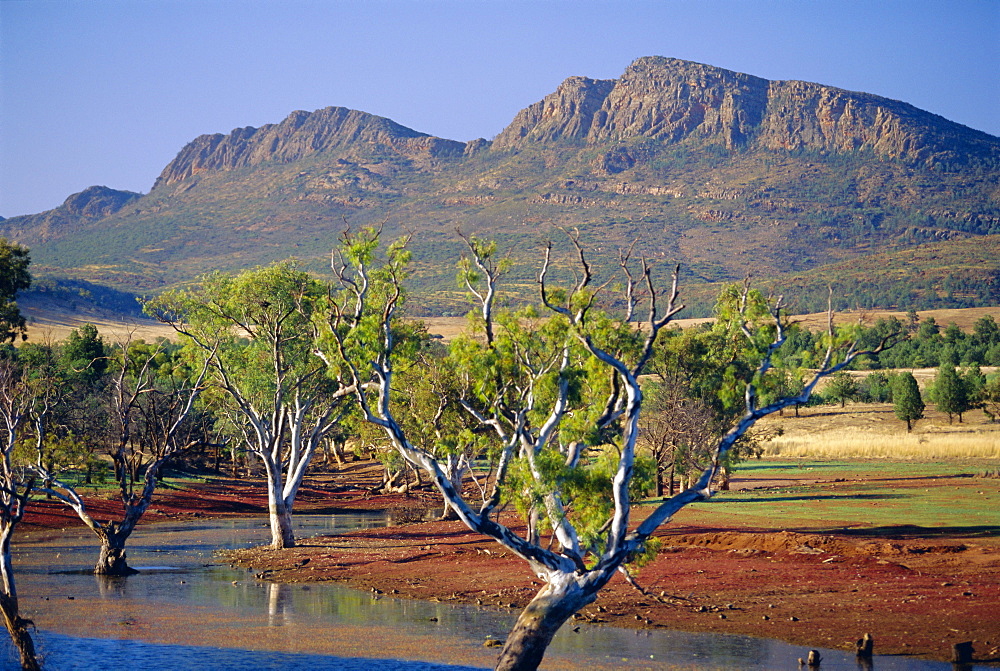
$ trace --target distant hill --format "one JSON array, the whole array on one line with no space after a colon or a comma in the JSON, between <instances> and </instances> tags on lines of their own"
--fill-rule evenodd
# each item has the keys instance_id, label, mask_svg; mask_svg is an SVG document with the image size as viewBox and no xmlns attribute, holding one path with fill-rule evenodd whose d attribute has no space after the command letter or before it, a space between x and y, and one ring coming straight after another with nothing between
<instances>
[{"instance_id":1,"label":"distant hill","mask_svg":"<svg viewBox=\"0 0 1000 671\"><path fill-rule=\"evenodd\" d=\"M557 227L577 229L598 263L615 264L618 248L636 242L636 251L669 266L681 262L686 287L739 280L748 272L764 280L810 291L831 281L854 293L843 300L865 307L929 309L1000 302L1000 255L990 255L1000 234L1000 139L893 100L806 82L773 81L687 61L652 56L635 61L618 80L571 77L542 100L527 107L495 138L461 142L433 137L367 113L335 107L292 114L280 123L195 138L163 171L149 193L141 196L94 186L53 211L0 221L0 233L31 247L34 273L77 279L144 294L189 281L209 269L235 270L294 255L321 271L343 227L385 222L388 236L411 233L415 263L412 281L428 314L463 312L464 302L454 283L454 263L463 250L454 229L496 239L515 261L509 282L518 293L533 293L539 246L550 237L565 250L567 240ZM880 260L892 257L898 270L885 274Z\"/></svg>"}]
</instances>

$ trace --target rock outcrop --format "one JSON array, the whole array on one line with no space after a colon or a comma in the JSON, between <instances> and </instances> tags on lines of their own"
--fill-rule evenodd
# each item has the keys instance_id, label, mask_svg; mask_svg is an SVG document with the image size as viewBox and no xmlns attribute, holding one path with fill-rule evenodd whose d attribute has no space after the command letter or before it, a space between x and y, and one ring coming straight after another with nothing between
<instances>
[{"instance_id":1,"label":"rock outcrop","mask_svg":"<svg viewBox=\"0 0 1000 671\"><path fill-rule=\"evenodd\" d=\"M619 173L653 156L650 147L637 146L636 140L644 139L659 145L698 140L732 149L750 147L777 150L841 153L865 150L884 157L930 165L964 163L978 158L1000 163L1000 140L895 100L801 81L774 81L703 64L663 57L644 57L631 64L620 78L611 81L571 76L546 98L522 110L492 143L479 139L466 143L429 136L382 117L340 107L328 107L314 112L296 111L278 124L238 128L227 134L202 135L186 145L160 175L153 188L169 185L199 174L276 163L288 163L325 152L338 157L363 158L363 154L395 156L425 167L438 159L470 157L485 151L510 152L543 142L566 141L609 147L598 165L608 174Z\"/></svg>"},{"instance_id":2,"label":"rock outcrop","mask_svg":"<svg viewBox=\"0 0 1000 671\"><path fill-rule=\"evenodd\" d=\"M988 236L1000 236L1000 140L897 101L808 82L774 81L687 61L652 56L634 61L618 79L569 78L542 100L522 110L494 140L453 141L424 134L384 118L339 107L292 113L280 123L200 136L183 147L146 196L96 187L75 195L54 211L0 221L0 234L32 248L36 268L137 291L188 280L204 271L241 269L288 255L318 262L345 226L386 225L386 236L408 234L420 268L410 279L435 293L433 310L455 310L452 273L458 228L511 248L521 279L532 276L530 240L558 227L577 229L598 255L637 243L649 257L680 262L691 276L707 281L776 276L926 244L960 247L948 263L957 268L946 292L941 286L945 273L931 258L921 262L937 280L916 280L907 274L859 279L864 305L929 305L935 295L966 303L994 301L987 279L999 272ZM518 280L514 291L529 291L534 282ZM842 265L831 276L851 275L851 265Z\"/></svg>"},{"instance_id":3,"label":"rock outcrop","mask_svg":"<svg viewBox=\"0 0 1000 671\"><path fill-rule=\"evenodd\" d=\"M579 77L568 78L554 93L523 110L494 141L493 150L517 150L533 142L561 139L581 141L591 145L647 139L671 144L697 138L731 148L751 146L776 150L807 150L836 153L866 150L885 157L925 164L962 162L979 158L992 162L1000 160L1000 140L896 100L800 81L772 81L703 64L662 57L638 58L618 80L596 80ZM641 158L631 155L607 156L609 172L620 171Z\"/></svg>"},{"instance_id":4,"label":"rock outcrop","mask_svg":"<svg viewBox=\"0 0 1000 671\"><path fill-rule=\"evenodd\" d=\"M328 107L314 112L296 111L278 124L270 124L257 128L251 127L237 128L227 135L219 134L202 135L186 145L163 171L154 184L154 189L184 180L199 173L257 166L270 162L289 163L309 156L339 149L352 151L380 149L409 159L424 160L462 156L466 150L466 143L439 138L415 131L383 117L341 107Z\"/></svg>"}]
</instances>

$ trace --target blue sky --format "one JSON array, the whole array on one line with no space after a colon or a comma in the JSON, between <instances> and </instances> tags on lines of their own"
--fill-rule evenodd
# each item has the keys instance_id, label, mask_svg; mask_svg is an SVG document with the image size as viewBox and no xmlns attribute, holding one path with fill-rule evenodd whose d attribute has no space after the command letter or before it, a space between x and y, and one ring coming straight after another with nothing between
<instances>
[{"instance_id":1,"label":"blue sky","mask_svg":"<svg viewBox=\"0 0 1000 671\"><path fill-rule=\"evenodd\" d=\"M550 93L568 75L617 78L634 58L655 54L693 60L773 79L802 79L899 99L974 128L1000 136L1000 0L756 1L717 0L600 2L460 0L0 0L0 217L39 212L92 185L147 192L164 166L196 135L279 122L292 110L344 106L384 116L420 131L459 140L494 136L524 107Z\"/></svg>"}]
</instances>

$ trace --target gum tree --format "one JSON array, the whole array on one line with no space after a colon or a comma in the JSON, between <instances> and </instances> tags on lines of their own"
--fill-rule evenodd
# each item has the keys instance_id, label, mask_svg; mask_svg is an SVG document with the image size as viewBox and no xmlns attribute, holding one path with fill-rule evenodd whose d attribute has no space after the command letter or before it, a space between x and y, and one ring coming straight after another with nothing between
<instances>
[{"instance_id":1,"label":"gum tree","mask_svg":"<svg viewBox=\"0 0 1000 671\"><path fill-rule=\"evenodd\" d=\"M0 359L0 420L4 434L0 449L0 584L0 614L16 648L19 652L22 669L32 670L41 668L37 660L33 642L28 629L29 622L21 617L12 560L11 543L17 525L22 521L33 484L32 477L24 477L22 471L14 466L12 456L32 406L36 400L31 385L26 384L23 367L12 357Z\"/></svg>"},{"instance_id":2,"label":"gum tree","mask_svg":"<svg viewBox=\"0 0 1000 671\"><path fill-rule=\"evenodd\" d=\"M129 338L118 344L113 361L113 373L106 389L107 413L109 419L108 454L112 460L122 511L121 519L102 522L89 514L85 502L72 485L55 477L44 468L41 459L41 442L36 470L51 485L40 489L69 505L101 541L99 557L94 570L97 575L127 575L137 572L127 564L126 542L152 502L162 468L168 459L202 442L202 437L191 420L208 371L207 361L202 361L199 369L188 369L176 350L170 352L167 343L149 344Z\"/></svg>"},{"instance_id":3,"label":"gum tree","mask_svg":"<svg viewBox=\"0 0 1000 671\"><path fill-rule=\"evenodd\" d=\"M525 561L545 584L520 615L501 652L497 669L535 669L556 631L576 611L595 600L600 589L631 560L645 553L653 532L687 504L712 497L711 484L730 449L762 417L796 403L804 403L820 379L841 369L860 354L851 341L833 333L832 318L824 357L801 394L760 405L757 391L786 335L779 304L773 307L771 327L755 332L745 312L747 292L734 317L736 330L761 348L755 374L744 388L744 413L717 442L711 462L694 485L667 499L636 526L632 524L632 501L639 472L636 449L644 395L638 382L653 354L660 334L679 309L676 270L671 290L662 296L652 278L652 268L642 259L635 268L626 253L620 260L625 310L616 320L596 307L604 288L593 289L591 268L576 238L578 282L568 290L550 286L551 246L547 248L538 280L543 311L506 317L482 306L483 337L477 344L465 341L457 345L464 360L472 361L464 405L502 444L499 462L489 493L476 502L452 483L438 458L413 443L398 418L393 391L396 340L393 325L398 318L407 255L398 244L391 247L383 261L375 265L377 232L368 231L345 241L354 262L347 277L359 300L368 294L364 313L381 335L373 351L354 351L334 318L326 331L325 358L354 381L355 395L367 420L379 427L402 457L428 474L457 516L471 529L492 538ZM523 537L495 517L500 502L510 496L526 499L530 533ZM471 239L468 246L480 271L492 249ZM491 285L500 273L485 271L476 280ZM595 486L604 486L604 495L586 497ZM598 521L594 514L603 501L607 505ZM644 318L632 322L642 301Z\"/></svg>"},{"instance_id":4,"label":"gum tree","mask_svg":"<svg viewBox=\"0 0 1000 671\"><path fill-rule=\"evenodd\" d=\"M294 261L286 261L232 275L217 273L205 277L196 289L166 293L147 305L148 312L180 333L191 356L209 366L212 382L225 393L233 426L252 454L260 459L265 468L273 548L277 549L295 546L292 518L295 499L309 465L322 440L336 427L344 407L343 401L354 391L352 385L329 375L329 368L313 353L315 311L327 301L327 287L299 269Z\"/></svg>"}]
</instances>

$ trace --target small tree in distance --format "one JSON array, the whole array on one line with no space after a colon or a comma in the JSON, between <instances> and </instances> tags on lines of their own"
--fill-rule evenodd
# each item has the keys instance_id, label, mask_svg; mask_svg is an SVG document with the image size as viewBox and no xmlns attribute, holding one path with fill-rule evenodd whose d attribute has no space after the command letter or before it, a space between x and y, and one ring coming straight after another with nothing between
<instances>
[{"instance_id":1,"label":"small tree in distance","mask_svg":"<svg viewBox=\"0 0 1000 671\"><path fill-rule=\"evenodd\" d=\"M840 403L840 407L844 408L848 400L854 400L858 394L858 384L848 371L840 371L833 375L823 391L829 400Z\"/></svg>"},{"instance_id":2,"label":"small tree in distance","mask_svg":"<svg viewBox=\"0 0 1000 671\"><path fill-rule=\"evenodd\" d=\"M942 362L939 368L938 373L930 390L932 400L936 403L938 410L947 414L949 418L949 424L952 423L954 414L958 416L959 423L963 422L963 414L971 409L973 405L969 396L966 382L958 373L950 362Z\"/></svg>"},{"instance_id":3,"label":"small tree in distance","mask_svg":"<svg viewBox=\"0 0 1000 671\"><path fill-rule=\"evenodd\" d=\"M922 419L925 406L917 383L912 373L906 371L894 377L893 396L894 410L897 417L906 423L908 434L912 429L912 423L917 420Z\"/></svg>"}]
</instances>

